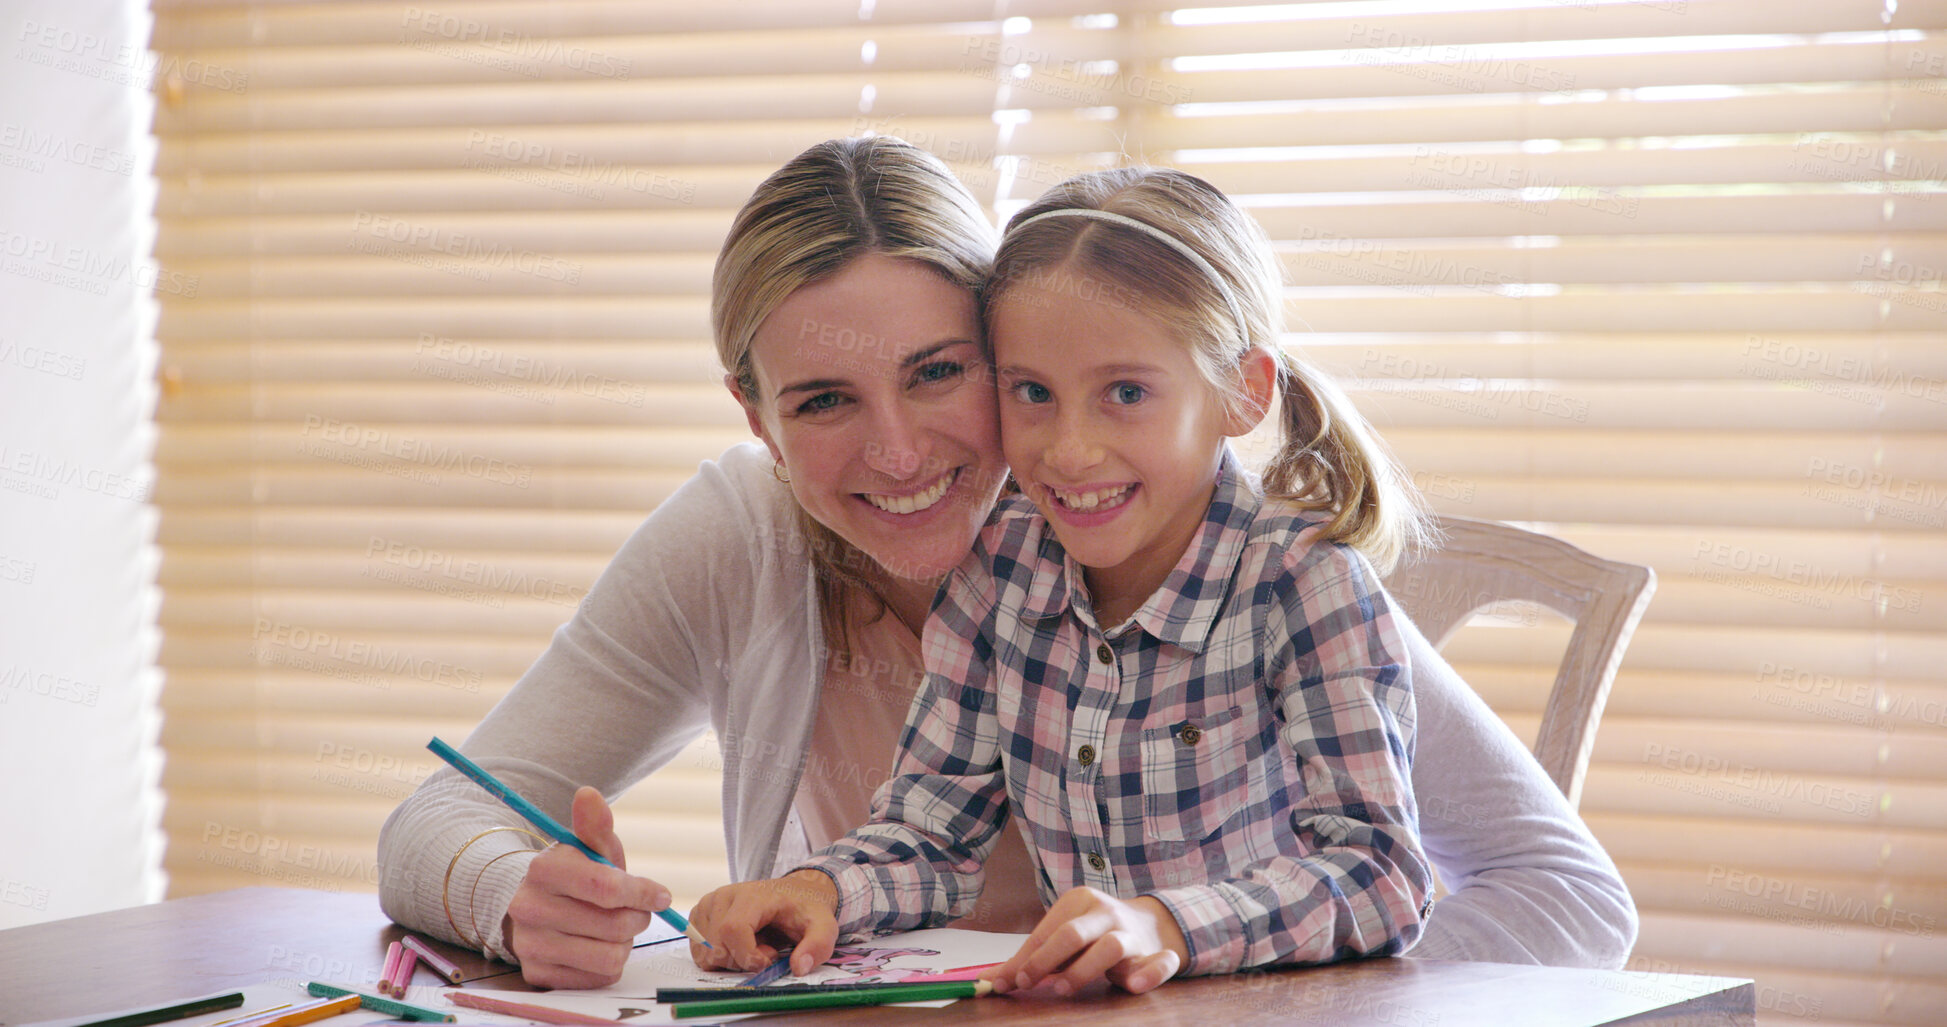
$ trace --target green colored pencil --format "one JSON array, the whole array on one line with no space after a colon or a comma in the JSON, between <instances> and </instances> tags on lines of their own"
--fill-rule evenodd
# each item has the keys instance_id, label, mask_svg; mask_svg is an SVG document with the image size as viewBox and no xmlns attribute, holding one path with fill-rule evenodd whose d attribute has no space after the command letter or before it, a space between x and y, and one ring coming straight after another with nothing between
<instances>
[{"instance_id":1,"label":"green colored pencil","mask_svg":"<svg viewBox=\"0 0 1947 1027\"><path fill-rule=\"evenodd\" d=\"M356 994L361 1000L361 1007L403 1019L451 1023L457 1018L452 1014L361 992L354 991L316 982L310 982L306 988L311 995L321 997L337 997Z\"/></svg>"},{"instance_id":2,"label":"green colored pencil","mask_svg":"<svg viewBox=\"0 0 1947 1027\"><path fill-rule=\"evenodd\" d=\"M767 995L677 1004L672 1015L678 1019L746 1013L769 1013L808 1009L873 1005L982 997L994 990L990 981L970 981L876 987L863 986L847 991Z\"/></svg>"},{"instance_id":3,"label":"green colored pencil","mask_svg":"<svg viewBox=\"0 0 1947 1027\"><path fill-rule=\"evenodd\" d=\"M132 1012L92 1022L81 1027L141 1027L204 1014L225 1009L241 1007L245 999L243 992L232 992L220 995L201 998L169 1006Z\"/></svg>"}]
</instances>

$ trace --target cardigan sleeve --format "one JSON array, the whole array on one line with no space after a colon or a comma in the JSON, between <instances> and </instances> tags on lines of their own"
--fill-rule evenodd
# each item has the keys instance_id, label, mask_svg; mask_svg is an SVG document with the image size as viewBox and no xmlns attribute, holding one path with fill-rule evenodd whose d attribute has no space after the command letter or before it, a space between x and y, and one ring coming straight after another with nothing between
<instances>
[{"instance_id":1,"label":"cardigan sleeve","mask_svg":"<svg viewBox=\"0 0 1947 1027\"><path fill-rule=\"evenodd\" d=\"M1406 640L1418 710L1417 746L1412 775L1424 848L1451 894L1439 900L1411 957L1614 969L1622 966L1637 936L1637 911L1615 865L1530 752L1408 620L1399 619Z\"/></svg>"},{"instance_id":2,"label":"cardigan sleeve","mask_svg":"<svg viewBox=\"0 0 1947 1027\"><path fill-rule=\"evenodd\" d=\"M711 723L713 704L720 701L748 623L719 611L745 609L771 547L788 540L763 537L775 520L762 505L754 457L742 446L701 467L699 473L666 500L627 540L544 652L460 747L469 757L566 825L575 788L593 784L611 801L636 781L674 758ZM503 916L541 843L519 830L526 823L451 768L441 768L393 811L381 831L378 853L381 907L397 923L515 962L502 937Z\"/></svg>"}]
</instances>

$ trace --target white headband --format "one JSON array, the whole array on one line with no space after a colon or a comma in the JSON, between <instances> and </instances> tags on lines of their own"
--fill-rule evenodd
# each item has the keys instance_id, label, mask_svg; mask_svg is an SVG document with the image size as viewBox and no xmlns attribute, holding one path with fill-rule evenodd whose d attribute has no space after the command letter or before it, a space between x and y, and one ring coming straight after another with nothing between
<instances>
[{"instance_id":1,"label":"white headband","mask_svg":"<svg viewBox=\"0 0 1947 1027\"><path fill-rule=\"evenodd\" d=\"M1251 337L1240 306L1226 282L1206 259L1183 241L1152 225L1120 214L1093 208L1062 208L1041 213L1009 226L1010 231L1018 230L1042 220L1056 217L1073 216L1094 219L1138 230L1166 244L1200 268L1216 286L1226 301L1247 351L1251 344Z\"/></svg>"}]
</instances>

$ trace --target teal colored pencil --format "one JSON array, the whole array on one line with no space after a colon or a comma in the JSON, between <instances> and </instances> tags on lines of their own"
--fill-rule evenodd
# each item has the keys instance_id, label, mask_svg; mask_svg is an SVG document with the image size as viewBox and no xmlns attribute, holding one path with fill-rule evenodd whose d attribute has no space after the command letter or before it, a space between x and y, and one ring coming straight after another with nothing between
<instances>
[{"instance_id":1,"label":"teal colored pencil","mask_svg":"<svg viewBox=\"0 0 1947 1027\"><path fill-rule=\"evenodd\" d=\"M317 982L310 982L306 989L311 995L321 997L335 997L355 995L360 998L362 1007L391 1016L409 1020L451 1023L457 1018L449 1013Z\"/></svg>"},{"instance_id":2,"label":"teal colored pencil","mask_svg":"<svg viewBox=\"0 0 1947 1027\"><path fill-rule=\"evenodd\" d=\"M560 843L573 846L591 860L613 868L615 864L588 846L568 829L437 736L429 742L428 748L460 772L474 781L549 837ZM707 948L713 946L691 927L686 918L672 908L655 912L661 919Z\"/></svg>"},{"instance_id":3,"label":"teal colored pencil","mask_svg":"<svg viewBox=\"0 0 1947 1027\"><path fill-rule=\"evenodd\" d=\"M673 1017L679 1019L749 1013L771 1013L807 1009L860 1006L982 997L992 992L992 982L978 980L930 984L890 985L880 988L862 987L848 991L768 995L677 1004L673 1010Z\"/></svg>"}]
</instances>

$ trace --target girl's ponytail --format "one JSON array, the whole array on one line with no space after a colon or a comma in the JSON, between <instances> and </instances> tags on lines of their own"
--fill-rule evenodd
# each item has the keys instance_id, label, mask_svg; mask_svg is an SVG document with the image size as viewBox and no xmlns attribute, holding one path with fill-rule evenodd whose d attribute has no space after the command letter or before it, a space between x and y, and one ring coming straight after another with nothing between
<instances>
[{"instance_id":1,"label":"girl's ponytail","mask_svg":"<svg viewBox=\"0 0 1947 1027\"><path fill-rule=\"evenodd\" d=\"M1429 543L1430 530L1418 493L1369 423L1332 381L1297 355L1275 350L1278 365L1279 447L1262 473L1265 492L1331 514L1322 534L1326 539L1350 545L1364 553L1382 574L1388 572L1406 551Z\"/></svg>"}]
</instances>

